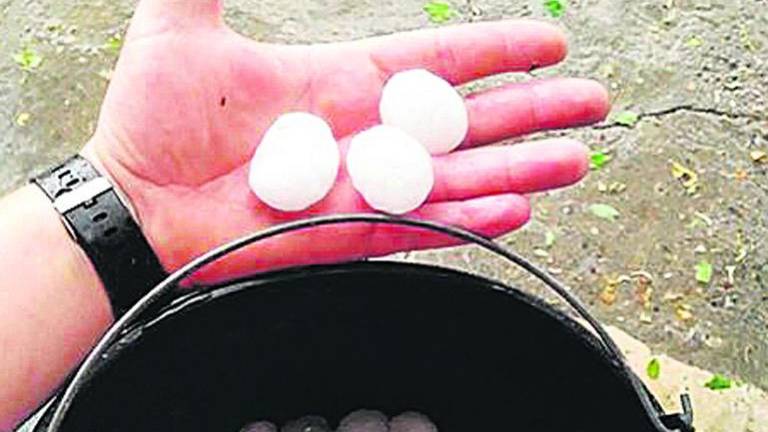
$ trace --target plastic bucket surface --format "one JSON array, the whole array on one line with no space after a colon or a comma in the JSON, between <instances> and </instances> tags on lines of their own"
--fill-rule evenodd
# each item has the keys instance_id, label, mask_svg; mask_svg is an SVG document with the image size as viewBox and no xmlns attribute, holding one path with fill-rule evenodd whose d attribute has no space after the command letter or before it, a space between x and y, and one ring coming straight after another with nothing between
<instances>
[{"instance_id":1,"label":"plastic bucket surface","mask_svg":"<svg viewBox=\"0 0 768 432\"><path fill-rule=\"evenodd\" d=\"M624 368L608 355L593 335L571 319L529 295L490 280L452 270L412 264L376 262L302 268L267 274L192 295L132 330L110 351L109 358L75 399L60 431L201 431L234 432L253 420L267 420L280 424L305 415L319 415L334 423L356 409L377 409L391 416L414 409L434 419L441 432L521 431L542 432L645 432L661 430L650 420L662 412L648 413ZM36 430L45 430L45 421Z\"/></svg>"}]
</instances>

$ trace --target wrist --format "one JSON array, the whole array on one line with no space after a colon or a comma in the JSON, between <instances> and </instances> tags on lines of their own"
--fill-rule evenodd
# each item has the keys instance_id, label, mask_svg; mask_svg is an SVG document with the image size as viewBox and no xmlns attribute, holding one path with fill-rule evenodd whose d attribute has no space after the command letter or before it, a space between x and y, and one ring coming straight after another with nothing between
<instances>
[{"instance_id":1,"label":"wrist","mask_svg":"<svg viewBox=\"0 0 768 432\"><path fill-rule=\"evenodd\" d=\"M129 205L134 219L165 270L170 272L187 260L178 258L175 251L170 247L174 242L174 235L176 224L173 217L169 220L169 209L156 203L167 203L161 186L138 175L128 167L126 160L130 160L130 155L113 150L131 148L130 142L118 139L105 128L99 128L79 154L92 163L99 172L110 180L119 196ZM122 153L123 157L115 156Z\"/></svg>"},{"instance_id":2,"label":"wrist","mask_svg":"<svg viewBox=\"0 0 768 432\"><path fill-rule=\"evenodd\" d=\"M164 279L166 275L153 250L124 201L120 199L113 180L98 171L94 164L81 156L75 156L37 176L33 181L48 197L72 237L88 258L110 299L114 315L119 317L126 311L152 287Z\"/></svg>"},{"instance_id":3,"label":"wrist","mask_svg":"<svg viewBox=\"0 0 768 432\"><path fill-rule=\"evenodd\" d=\"M157 219L157 208L150 205L153 201L150 196L157 187L143 179L136 177L131 171L109 154L105 149L116 148L116 142L105 138L97 132L79 154L91 163L98 172L109 180L118 196L128 209L147 241L165 269L169 269L162 241L163 236L158 232L157 225L153 221Z\"/></svg>"},{"instance_id":4,"label":"wrist","mask_svg":"<svg viewBox=\"0 0 768 432\"><path fill-rule=\"evenodd\" d=\"M108 180L112 185L114 190L122 202L130 212L132 217L139 227L144 228L141 218L134 204L134 200L129 196L127 191L122 187L123 182L119 181L117 177L106 166L102 161L96 150L99 146L93 141L97 139L94 137L83 149L79 154L84 158L95 168L97 172Z\"/></svg>"}]
</instances>

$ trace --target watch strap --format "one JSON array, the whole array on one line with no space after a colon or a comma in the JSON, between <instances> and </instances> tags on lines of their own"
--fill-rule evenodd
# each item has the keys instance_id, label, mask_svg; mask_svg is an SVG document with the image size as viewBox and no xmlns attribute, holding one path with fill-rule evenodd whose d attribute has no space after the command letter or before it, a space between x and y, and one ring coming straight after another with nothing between
<instances>
[{"instance_id":1,"label":"watch strap","mask_svg":"<svg viewBox=\"0 0 768 432\"><path fill-rule=\"evenodd\" d=\"M166 273L138 225L110 182L104 177L85 159L80 156L74 156L59 166L47 171L33 180L52 201L66 228L91 261L107 292L115 318L121 316L147 292L166 277Z\"/></svg>"}]
</instances>

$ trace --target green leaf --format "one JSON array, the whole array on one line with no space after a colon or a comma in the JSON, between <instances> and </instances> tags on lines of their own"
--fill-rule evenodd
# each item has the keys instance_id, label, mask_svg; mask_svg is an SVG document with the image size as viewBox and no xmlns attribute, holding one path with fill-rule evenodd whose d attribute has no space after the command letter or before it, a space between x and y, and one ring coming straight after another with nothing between
<instances>
[{"instance_id":1,"label":"green leaf","mask_svg":"<svg viewBox=\"0 0 768 432\"><path fill-rule=\"evenodd\" d=\"M593 170L598 170L605 166L612 158L607 154L601 150L597 150L590 153L590 168Z\"/></svg>"},{"instance_id":2,"label":"green leaf","mask_svg":"<svg viewBox=\"0 0 768 432\"><path fill-rule=\"evenodd\" d=\"M620 216L620 212L615 208L609 205L605 204L592 204L589 209L591 213L600 218L612 221L614 221Z\"/></svg>"},{"instance_id":3,"label":"green leaf","mask_svg":"<svg viewBox=\"0 0 768 432\"><path fill-rule=\"evenodd\" d=\"M554 232L548 230L545 234L545 245L548 249L549 248L553 246L556 240L556 236Z\"/></svg>"},{"instance_id":4,"label":"green leaf","mask_svg":"<svg viewBox=\"0 0 768 432\"><path fill-rule=\"evenodd\" d=\"M658 359L654 358L648 363L648 364L646 369L648 377L651 379L655 380L659 378L660 374L660 363Z\"/></svg>"},{"instance_id":5,"label":"green leaf","mask_svg":"<svg viewBox=\"0 0 768 432\"><path fill-rule=\"evenodd\" d=\"M615 118L615 122L620 125L631 127L635 126L640 119L639 114L631 111L625 111L618 114Z\"/></svg>"},{"instance_id":6,"label":"green leaf","mask_svg":"<svg viewBox=\"0 0 768 432\"><path fill-rule=\"evenodd\" d=\"M13 59L22 70L31 71L37 69L41 65L43 60L41 56L35 51L30 47L26 47L19 52L13 55Z\"/></svg>"},{"instance_id":7,"label":"green leaf","mask_svg":"<svg viewBox=\"0 0 768 432\"><path fill-rule=\"evenodd\" d=\"M715 391L728 389L732 387L732 381L728 378L724 376L719 374L715 374L708 382L703 385L708 388Z\"/></svg>"},{"instance_id":8,"label":"green leaf","mask_svg":"<svg viewBox=\"0 0 768 432\"><path fill-rule=\"evenodd\" d=\"M696 280L701 283L707 284L711 281L713 273L713 268L711 264L705 261L702 261L696 265Z\"/></svg>"},{"instance_id":9,"label":"green leaf","mask_svg":"<svg viewBox=\"0 0 768 432\"><path fill-rule=\"evenodd\" d=\"M437 23L444 23L451 20L456 14L451 5L445 2L441 1L437 1L433 0L424 5L424 11L428 14L431 21Z\"/></svg>"},{"instance_id":10,"label":"green leaf","mask_svg":"<svg viewBox=\"0 0 768 432\"><path fill-rule=\"evenodd\" d=\"M566 8L566 4L565 0L544 0L544 6L552 17L559 18L563 16L565 12Z\"/></svg>"},{"instance_id":11,"label":"green leaf","mask_svg":"<svg viewBox=\"0 0 768 432\"><path fill-rule=\"evenodd\" d=\"M108 39L104 45L104 48L108 51L115 53L119 52L122 47L123 43L123 38L119 35L113 35Z\"/></svg>"}]
</instances>

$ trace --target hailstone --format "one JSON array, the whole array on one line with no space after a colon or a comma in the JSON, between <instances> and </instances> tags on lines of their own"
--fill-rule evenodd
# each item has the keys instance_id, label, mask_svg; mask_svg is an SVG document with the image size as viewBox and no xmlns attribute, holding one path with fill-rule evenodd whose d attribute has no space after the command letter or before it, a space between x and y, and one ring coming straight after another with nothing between
<instances>
[{"instance_id":1,"label":"hailstone","mask_svg":"<svg viewBox=\"0 0 768 432\"><path fill-rule=\"evenodd\" d=\"M329 192L335 183L340 163L340 155L338 145L328 124L321 118L308 113L295 112L286 114L278 118L268 130L256 150L250 166L249 185L257 197L271 207L283 211L301 211L322 200Z\"/></svg>"},{"instance_id":2,"label":"hailstone","mask_svg":"<svg viewBox=\"0 0 768 432\"><path fill-rule=\"evenodd\" d=\"M387 417L380 412L376 411L360 410L350 414L343 419L340 424L337 432L389 432Z\"/></svg>"},{"instance_id":3,"label":"hailstone","mask_svg":"<svg viewBox=\"0 0 768 432\"><path fill-rule=\"evenodd\" d=\"M380 125L359 134L352 139L347 157L347 166L353 185L371 207L377 210L393 214L404 214L417 208L425 202L434 185L434 175L431 157L424 147L415 139L401 130L390 126Z\"/></svg>"},{"instance_id":4,"label":"hailstone","mask_svg":"<svg viewBox=\"0 0 768 432\"><path fill-rule=\"evenodd\" d=\"M277 428L272 424L268 422L257 422L259 423L254 423L246 426L241 429L240 432L277 432Z\"/></svg>"},{"instance_id":5,"label":"hailstone","mask_svg":"<svg viewBox=\"0 0 768 432\"><path fill-rule=\"evenodd\" d=\"M389 432L438 432L437 427L433 424L429 418L421 414L413 412L409 412L400 415L390 420L389 427Z\"/></svg>"},{"instance_id":6,"label":"hailstone","mask_svg":"<svg viewBox=\"0 0 768 432\"><path fill-rule=\"evenodd\" d=\"M383 124L396 127L411 135L424 145L431 154L436 155L448 153L456 148L464 141L469 129L468 113L463 99L452 85L440 77L424 69L415 69L397 73L385 84L380 104L380 116Z\"/></svg>"}]
</instances>

